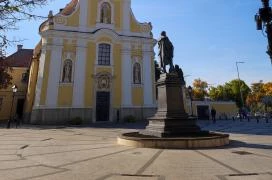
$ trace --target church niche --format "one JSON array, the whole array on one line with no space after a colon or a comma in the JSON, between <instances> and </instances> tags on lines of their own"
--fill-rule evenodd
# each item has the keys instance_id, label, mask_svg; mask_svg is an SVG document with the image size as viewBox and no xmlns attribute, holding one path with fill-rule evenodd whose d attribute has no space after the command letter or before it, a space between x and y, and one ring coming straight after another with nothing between
<instances>
[{"instance_id":1,"label":"church niche","mask_svg":"<svg viewBox=\"0 0 272 180\"><path fill-rule=\"evenodd\" d=\"M71 83L72 81L72 72L73 64L72 60L68 59L66 60L65 60L63 64L62 79L62 83Z\"/></svg>"},{"instance_id":2,"label":"church niche","mask_svg":"<svg viewBox=\"0 0 272 180\"><path fill-rule=\"evenodd\" d=\"M133 66L133 83L136 84L141 84L141 67L140 63L136 62Z\"/></svg>"},{"instance_id":3,"label":"church niche","mask_svg":"<svg viewBox=\"0 0 272 180\"><path fill-rule=\"evenodd\" d=\"M100 13L100 22L103 23L107 24L111 24L111 6L108 2L104 2L101 6Z\"/></svg>"}]
</instances>

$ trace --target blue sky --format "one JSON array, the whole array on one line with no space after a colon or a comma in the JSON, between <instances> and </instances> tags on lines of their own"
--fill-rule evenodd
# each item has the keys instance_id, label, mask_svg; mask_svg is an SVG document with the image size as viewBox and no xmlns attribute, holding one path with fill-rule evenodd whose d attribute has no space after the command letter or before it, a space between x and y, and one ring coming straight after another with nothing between
<instances>
[{"instance_id":1,"label":"blue sky","mask_svg":"<svg viewBox=\"0 0 272 180\"><path fill-rule=\"evenodd\" d=\"M229 81L238 77L237 76L235 61L244 61L244 64L239 64L240 76L249 85L253 82L257 82L261 80L265 82L272 81L272 66L270 60L266 54L267 41L260 31L257 31L255 27L254 16L261 4L261 0L173 0L169 1L165 0L132 0L132 8L136 18L140 21L152 22L154 37L159 38L161 30L165 30L175 47L175 51L174 64L178 64L182 67L188 85L192 84L194 79L200 78L215 86ZM25 39L23 43L25 48L34 48L39 39L38 28L42 20L23 21L18 26L19 30L8 33L9 38L21 39ZM67 4L70 0L53 0L49 5L40 9L36 9L35 13L46 16L49 10L56 12ZM15 51L16 47L11 47L7 50L9 54ZM154 51L157 52L157 47Z\"/></svg>"}]
</instances>

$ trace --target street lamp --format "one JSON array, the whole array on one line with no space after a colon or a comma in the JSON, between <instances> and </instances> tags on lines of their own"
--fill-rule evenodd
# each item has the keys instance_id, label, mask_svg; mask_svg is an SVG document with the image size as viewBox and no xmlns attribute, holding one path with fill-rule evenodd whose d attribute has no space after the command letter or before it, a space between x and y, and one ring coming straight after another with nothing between
<instances>
[{"instance_id":1,"label":"street lamp","mask_svg":"<svg viewBox=\"0 0 272 180\"><path fill-rule=\"evenodd\" d=\"M12 88L12 94L13 92L12 97L12 101L10 113L10 118L8 122L7 128L10 128L10 126L12 119L12 113L13 109L14 99L15 95L18 90L17 86L15 85L13 85Z\"/></svg>"},{"instance_id":2,"label":"street lamp","mask_svg":"<svg viewBox=\"0 0 272 180\"><path fill-rule=\"evenodd\" d=\"M191 110L191 116L193 116L193 112L192 99L192 94L193 90L191 86L189 86L188 88L189 98L190 96Z\"/></svg>"},{"instance_id":3,"label":"street lamp","mask_svg":"<svg viewBox=\"0 0 272 180\"><path fill-rule=\"evenodd\" d=\"M263 8L260 8L258 13L255 15L255 19L257 28L257 30L262 30L264 33L263 28L265 28L265 33L267 34L268 42L267 52L265 52L269 55L272 65L272 10L270 6L269 5L269 0L261 0L263 5Z\"/></svg>"},{"instance_id":4,"label":"street lamp","mask_svg":"<svg viewBox=\"0 0 272 180\"><path fill-rule=\"evenodd\" d=\"M241 83L239 71L238 64L242 64L246 62L236 62L236 65L238 77L239 88L241 100L242 105L242 109L244 107L244 103L243 96L241 89Z\"/></svg>"}]
</instances>

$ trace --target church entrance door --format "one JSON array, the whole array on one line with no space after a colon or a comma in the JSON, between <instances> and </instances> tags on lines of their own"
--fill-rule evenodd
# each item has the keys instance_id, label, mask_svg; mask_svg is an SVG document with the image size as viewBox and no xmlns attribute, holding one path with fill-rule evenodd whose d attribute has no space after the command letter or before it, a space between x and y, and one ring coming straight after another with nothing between
<instances>
[{"instance_id":1,"label":"church entrance door","mask_svg":"<svg viewBox=\"0 0 272 180\"><path fill-rule=\"evenodd\" d=\"M110 92L97 92L96 99L96 121L98 122L102 122L109 121L110 104Z\"/></svg>"}]
</instances>

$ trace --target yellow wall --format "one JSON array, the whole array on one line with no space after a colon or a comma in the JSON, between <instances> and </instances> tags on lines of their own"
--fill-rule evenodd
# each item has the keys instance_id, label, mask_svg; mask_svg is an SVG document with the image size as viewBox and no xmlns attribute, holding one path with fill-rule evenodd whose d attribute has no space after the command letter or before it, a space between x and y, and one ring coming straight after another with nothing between
<instances>
[{"instance_id":1,"label":"yellow wall","mask_svg":"<svg viewBox=\"0 0 272 180\"><path fill-rule=\"evenodd\" d=\"M69 85L65 86L59 86L58 95L58 103L59 107L70 107L72 106L73 90L73 86L68 86Z\"/></svg>"},{"instance_id":2,"label":"yellow wall","mask_svg":"<svg viewBox=\"0 0 272 180\"><path fill-rule=\"evenodd\" d=\"M132 88L132 104L135 106L142 106L143 104L143 88L139 87L136 87Z\"/></svg>"},{"instance_id":3,"label":"yellow wall","mask_svg":"<svg viewBox=\"0 0 272 180\"><path fill-rule=\"evenodd\" d=\"M217 117L221 116L221 118L224 112L228 117L236 116L235 115L237 114L238 110L238 109L235 103L233 104L214 104L211 106L215 108L214 109L217 111L216 115Z\"/></svg>"},{"instance_id":4,"label":"yellow wall","mask_svg":"<svg viewBox=\"0 0 272 180\"><path fill-rule=\"evenodd\" d=\"M79 22L80 8L78 8L74 13L67 17L67 26L78 27L79 26Z\"/></svg>"},{"instance_id":5,"label":"yellow wall","mask_svg":"<svg viewBox=\"0 0 272 180\"><path fill-rule=\"evenodd\" d=\"M90 27L94 27L96 25L97 15L98 0L90 0L92 1L88 1L89 10L88 11L88 26Z\"/></svg>"},{"instance_id":6,"label":"yellow wall","mask_svg":"<svg viewBox=\"0 0 272 180\"><path fill-rule=\"evenodd\" d=\"M11 83L13 84L8 87L9 88L4 89L0 89L0 98L3 98L2 104L0 110L0 121L6 120L10 118L10 114L12 102L13 93L12 92L12 86L15 84L17 86L18 90L14 98L12 116L14 116L15 115L17 103L17 99L25 99L26 92L27 88L27 83L24 83L20 80L22 80L22 74L26 72L28 68L13 68L13 71L11 72L10 73L13 78Z\"/></svg>"},{"instance_id":7,"label":"yellow wall","mask_svg":"<svg viewBox=\"0 0 272 180\"><path fill-rule=\"evenodd\" d=\"M197 106L208 106L209 108L209 114L213 106L216 111L216 116L218 119L220 115L222 119L225 113L225 116L226 114L228 118L232 118L231 117L236 115L238 111L238 109L235 103L236 102L232 102L210 101L193 101L193 114L196 115L197 113ZM187 100L187 105L185 108L187 113L190 114L191 114L190 105L190 100Z\"/></svg>"},{"instance_id":8,"label":"yellow wall","mask_svg":"<svg viewBox=\"0 0 272 180\"><path fill-rule=\"evenodd\" d=\"M75 40L70 41L66 39L64 39L63 42L63 53L66 52L76 52L77 41ZM74 58L76 57L71 57ZM64 57L64 54L63 55Z\"/></svg>"},{"instance_id":9,"label":"yellow wall","mask_svg":"<svg viewBox=\"0 0 272 180\"><path fill-rule=\"evenodd\" d=\"M141 27L137 22L135 18L131 15L130 17L131 25L130 25L132 33L133 32L140 32L141 31Z\"/></svg>"},{"instance_id":10,"label":"yellow wall","mask_svg":"<svg viewBox=\"0 0 272 180\"><path fill-rule=\"evenodd\" d=\"M94 67L96 56L96 44L93 42L89 42L87 46L87 52L86 69L86 78L85 85L85 106L88 107L92 107L93 105L93 91L94 81L93 77L94 73Z\"/></svg>"},{"instance_id":11,"label":"yellow wall","mask_svg":"<svg viewBox=\"0 0 272 180\"><path fill-rule=\"evenodd\" d=\"M115 0L114 2L114 6L115 10L114 8L115 13L114 15L115 21L114 19L115 23L115 27L118 32L123 26L123 23L122 18L123 14L122 1L118 0Z\"/></svg>"},{"instance_id":12,"label":"yellow wall","mask_svg":"<svg viewBox=\"0 0 272 180\"><path fill-rule=\"evenodd\" d=\"M104 36L103 36L99 38L98 37L97 43L99 44L100 43L104 43L104 42L108 43L112 43L112 39L108 37Z\"/></svg>"},{"instance_id":13,"label":"yellow wall","mask_svg":"<svg viewBox=\"0 0 272 180\"><path fill-rule=\"evenodd\" d=\"M35 96L35 91L37 80L39 65L39 63L38 58L36 58L32 60L30 71L29 80L28 88L26 98L25 108L24 112L26 113L30 113L32 110L33 105Z\"/></svg>"},{"instance_id":14,"label":"yellow wall","mask_svg":"<svg viewBox=\"0 0 272 180\"><path fill-rule=\"evenodd\" d=\"M121 66L122 68L121 61L121 45L119 44L115 44L113 49L114 63L114 80L113 94L114 92L113 107L115 108L119 108L121 106L122 86L121 84L122 80L121 75L122 77L121 70Z\"/></svg>"}]
</instances>

